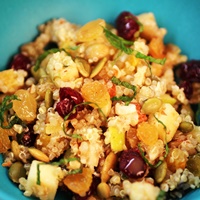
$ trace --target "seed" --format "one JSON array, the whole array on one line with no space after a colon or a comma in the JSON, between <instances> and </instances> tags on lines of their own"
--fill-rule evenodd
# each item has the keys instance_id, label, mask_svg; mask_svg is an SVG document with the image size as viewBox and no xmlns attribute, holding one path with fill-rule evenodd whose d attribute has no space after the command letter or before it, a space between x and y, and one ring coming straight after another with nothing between
<instances>
[{"instance_id":1,"label":"seed","mask_svg":"<svg viewBox=\"0 0 200 200\"><path fill-rule=\"evenodd\" d=\"M40 161L47 162L49 162L50 161L48 156L38 149L34 148L30 148L28 149L30 154L36 159Z\"/></svg>"},{"instance_id":2,"label":"seed","mask_svg":"<svg viewBox=\"0 0 200 200\"><path fill-rule=\"evenodd\" d=\"M161 99L163 103L171 103L169 104L174 105L175 104L177 100L169 95L170 94L165 94L161 96L160 99Z\"/></svg>"},{"instance_id":3,"label":"seed","mask_svg":"<svg viewBox=\"0 0 200 200\"><path fill-rule=\"evenodd\" d=\"M108 184L104 182L102 182L97 186L97 190L98 196L99 196L103 199L106 199L110 197L110 188Z\"/></svg>"},{"instance_id":4,"label":"seed","mask_svg":"<svg viewBox=\"0 0 200 200\"><path fill-rule=\"evenodd\" d=\"M105 64L107 60L107 58L102 58L104 59L100 60L100 62L95 66L90 75L90 78L93 78L94 77L101 71Z\"/></svg>"},{"instance_id":5,"label":"seed","mask_svg":"<svg viewBox=\"0 0 200 200\"><path fill-rule=\"evenodd\" d=\"M164 179L166 175L167 171L167 163L164 161L161 165L156 168L154 175L154 177L157 183L161 183Z\"/></svg>"},{"instance_id":6,"label":"seed","mask_svg":"<svg viewBox=\"0 0 200 200\"><path fill-rule=\"evenodd\" d=\"M180 129L183 133L187 133L192 131L193 129L194 128L192 123L190 122L182 121L184 122L181 122L179 126L179 131Z\"/></svg>"},{"instance_id":7,"label":"seed","mask_svg":"<svg viewBox=\"0 0 200 200\"><path fill-rule=\"evenodd\" d=\"M153 114L158 111L162 104L162 101L160 99L153 97L155 98L150 98L144 102L143 106L142 107L142 111L146 114Z\"/></svg>"},{"instance_id":8,"label":"seed","mask_svg":"<svg viewBox=\"0 0 200 200\"><path fill-rule=\"evenodd\" d=\"M20 152L20 148L18 142L14 140L11 142L11 151L13 152L14 156L17 160L20 160L19 156Z\"/></svg>"},{"instance_id":9,"label":"seed","mask_svg":"<svg viewBox=\"0 0 200 200\"><path fill-rule=\"evenodd\" d=\"M82 76L87 77L90 75L90 66L87 62L87 61L81 58L77 58L76 57L75 62L77 65L78 70Z\"/></svg>"},{"instance_id":10,"label":"seed","mask_svg":"<svg viewBox=\"0 0 200 200\"><path fill-rule=\"evenodd\" d=\"M9 169L9 173L8 173L11 180L16 183L19 183L19 179L22 177L26 177L26 171L22 163L20 162L17 162L13 163Z\"/></svg>"},{"instance_id":11,"label":"seed","mask_svg":"<svg viewBox=\"0 0 200 200\"><path fill-rule=\"evenodd\" d=\"M53 91L52 93L51 89L47 89L45 95L45 105L47 109L53 105Z\"/></svg>"},{"instance_id":12,"label":"seed","mask_svg":"<svg viewBox=\"0 0 200 200\"><path fill-rule=\"evenodd\" d=\"M106 158L102 169L101 172L101 181L103 182L107 182L110 176L108 172L109 172L110 169L113 169L117 161L117 157L115 153L111 152L110 152Z\"/></svg>"}]
</instances>

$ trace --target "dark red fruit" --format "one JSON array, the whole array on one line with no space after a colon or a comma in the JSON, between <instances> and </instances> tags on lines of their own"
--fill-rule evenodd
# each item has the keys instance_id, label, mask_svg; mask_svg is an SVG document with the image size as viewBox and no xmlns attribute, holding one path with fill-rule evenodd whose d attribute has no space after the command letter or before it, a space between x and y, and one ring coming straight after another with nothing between
<instances>
[{"instance_id":1,"label":"dark red fruit","mask_svg":"<svg viewBox=\"0 0 200 200\"><path fill-rule=\"evenodd\" d=\"M190 99L192 97L193 91L192 83L188 81L182 81L179 86L179 87L184 89L185 97L186 95L187 99Z\"/></svg>"},{"instance_id":2,"label":"dark red fruit","mask_svg":"<svg viewBox=\"0 0 200 200\"><path fill-rule=\"evenodd\" d=\"M127 40L132 40L134 38L134 34L139 30L139 25L137 21L137 17L132 14L132 13L125 11L124 11L117 17L116 22L116 26L119 36L120 36Z\"/></svg>"},{"instance_id":3,"label":"dark red fruit","mask_svg":"<svg viewBox=\"0 0 200 200\"><path fill-rule=\"evenodd\" d=\"M56 105L56 110L59 114L63 118L69 114L70 114L69 119L76 117L77 113L77 111L79 111L83 109L83 107L82 105L78 106L74 109L75 106L81 104L83 101L83 99L80 93L75 90L70 88L71 87L63 87L65 88L60 88L59 94L60 98L60 100Z\"/></svg>"},{"instance_id":4,"label":"dark red fruit","mask_svg":"<svg viewBox=\"0 0 200 200\"><path fill-rule=\"evenodd\" d=\"M19 143L25 146L31 147L30 146L34 145L36 138L36 134L34 134L33 127L34 126L30 125L28 126L26 131L22 133L17 135L18 137L18 139Z\"/></svg>"},{"instance_id":5,"label":"dark red fruit","mask_svg":"<svg viewBox=\"0 0 200 200\"><path fill-rule=\"evenodd\" d=\"M11 68L15 70L23 69L24 70L28 72L30 71L31 63L30 59L26 56L22 54L18 54L16 55L15 55L11 64Z\"/></svg>"},{"instance_id":6,"label":"dark red fruit","mask_svg":"<svg viewBox=\"0 0 200 200\"><path fill-rule=\"evenodd\" d=\"M200 60L193 60L183 63L182 62L179 66L180 72L180 79L191 82L200 82Z\"/></svg>"},{"instance_id":7,"label":"dark red fruit","mask_svg":"<svg viewBox=\"0 0 200 200\"><path fill-rule=\"evenodd\" d=\"M142 158L140 154L132 149L128 149L128 150L122 152L121 156L120 157L120 161L119 165L120 171L124 173L124 174L130 178L139 178L143 177L146 171L147 167L146 163L145 162Z\"/></svg>"}]
</instances>

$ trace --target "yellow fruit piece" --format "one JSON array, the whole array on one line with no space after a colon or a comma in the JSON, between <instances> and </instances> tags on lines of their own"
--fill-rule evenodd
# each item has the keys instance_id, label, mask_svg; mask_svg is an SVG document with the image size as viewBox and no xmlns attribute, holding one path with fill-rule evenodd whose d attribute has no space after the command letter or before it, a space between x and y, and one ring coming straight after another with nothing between
<instances>
[{"instance_id":1,"label":"yellow fruit piece","mask_svg":"<svg viewBox=\"0 0 200 200\"><path fill-rule=\"evenodd\" d=\"M114 126L110 126L108 129L110 133L110 138L111 148L114 152L118 152L123 150L125 145L125 133L119 132L118 128Z\"/></svg>"},{"instance_id":2,"label":"yellow fruit piece","mask_svg":"<svg viewBox=\"0 0 200 200\"><path fill-rule=\"evenodd\" d=\"M37 104L36 100L31 93L30 94L27 90L21 89L16 92L15 93L19 100L13 100L13 109L16 113L17 115L22 121L31 122L36 118Z\"/></svg>"},{"instance_id":3,"label":"yellow fruit piece","mask_svg":"<svg viewBox=\"0 0 200 200\"><path fill-rule=\"evenodd\" d=\"M154 114L149 115L149 120L148 118L149 123L156 126L159 133L159 138L163 140L164 143L169 142L171 141L175 134L178 128L181 121L181 116L180 118L179 114L171 104L167 103L163 103L158 111ZM166 129L165 131L164 127L165 125Z\"/></svg>"},{"instance_id":4,"label":"yellow fruit piece","mask_svg":"<svg viewBox=\"0 0 200 200\"><path fill-rule=\"evenodd\" d=\"M81 89L82 95L85 101L87 102L91 102L90 106L91 105L94 108L100 108L104 114L105 115L107 116L109 114L111 107L111 103L110 96L106 87L106 86L98 81L93 81L95 82L91 82L85 83Z\"/></svg>"},{"instance_id":5,"label":"yellow fruit piece","mask_svg":"<svg viewBox=\"0 0 200 200\"><path fill-rule=\"evenodd\" d=\"M18 89L24 85L24 77L28 74L25 71L21 70L16 71L12 69L8 69L10 70L5 70L1 72L0 73L0 91L4 93L13 93Z\"/></svg>"},{"instance_id":6,"label":"yellow fruit piece","mask_svg":"<svg viewBox=\"0 0 200 200\"><path fill-rule=\"evenodd\" d=\"M92 170L89 168L83 168L82 173L72 174L66 176L64 180L64 184L72 191L77 194L78 194L83 197L84 196L85 196L87 191L89 190L92 183Z\"/></svg>"},{"instance_id":7,"label":"yellow fruit piece","mask_svg":"<svg viewBox=\"0 0 200 200\"><path fill-rule=\"evenodd\" d=\"M139 124L137 130L137 136L144 144L149 145L153 145L157 142L158 138L158 132L156 126L148 123L149 122L143 122Z\"/></svg>"},{"instance_id":8,"label":"yellow fruit piece","mask_svg":"<svg viewBox=\"0 0 200 200\"><path fill-rule=\"evenodd\" d=\"M85 42L93 40L97 38L103 34L103 28L101 27L105 27L106 24L104 20L102 19L96 19L98 20L91 21L80 28L77 33L77 41L80 42Z\"/></svg>"}]
</instances>

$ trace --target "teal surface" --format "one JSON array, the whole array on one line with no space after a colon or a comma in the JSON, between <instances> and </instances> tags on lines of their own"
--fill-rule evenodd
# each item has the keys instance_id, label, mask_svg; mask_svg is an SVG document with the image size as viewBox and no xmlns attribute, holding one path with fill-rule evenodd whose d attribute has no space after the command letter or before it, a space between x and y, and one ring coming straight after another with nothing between
<instances>
[{"instance_id":1,"label":"teal surface","mask_svg":"<svg viewBox=\"0 0 200 200\"><path fill-rule=\"evenodd\" d=\"M200 38L200 26L199 22L200 16L200 0L32 0L0 0L0 70L7 68L11 57L17 52L20 46L24 43L34 39L37 34L37 26L42 23L50 19L62 17L74 23L83 24L91 20L99 18L103 18L110 23L114 23L116 16L122 11L126 10L136 14L139 14L145 12L153 12L160 27L164 27L167 28L168 32L165 38L165 42L171 42L181 47L182 53L187 55L189 59L200 59ZM22 192L18 190L17 186L10 182L7 176L7 169L0 167L0 172L1 176L0 183L0 200L25 200L30 199L23 196ZM185 200L200 200L200 190L196 190L182 199ZM56 200L61 200L68 199L64 196L59 194L56 198ZM2 159L0 156L0 163L2 163Z\"/></svg>"}]
</instances>

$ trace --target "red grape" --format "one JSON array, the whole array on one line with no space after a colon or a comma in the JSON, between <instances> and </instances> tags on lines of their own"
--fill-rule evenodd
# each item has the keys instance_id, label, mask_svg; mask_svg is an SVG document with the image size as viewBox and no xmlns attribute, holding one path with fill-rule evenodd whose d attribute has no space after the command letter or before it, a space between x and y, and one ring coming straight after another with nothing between
<instances>
[{"instance_id":1,"label":"red grape","mask_svg":"<svg viewBox=\"0 0 200 200\"><path fill-rule=\"evenodd\" d=\"M146 163L145 162L142 158L140 154L132 149L128 149L128 150L122 152L121 156L120 157L120 161L119 165L120 171L121 171L127 176L130 178L139 178L143 177L146 171L147 167Z\"/></svg>"},{"instance_id":2,"label":"red grape","mask_svg":"<svg viewBox=\"0 0 200 200\"><path fill-rule=\"evenodd\" d=\"M124 11L117 17L116 22L116 26L119 36L120 36L127 40L132 40L134 38L134 34L139 30L139 25L137 21L137 17L132 14L132 13L125 11Z\"/></svg>"}]
</instances>

